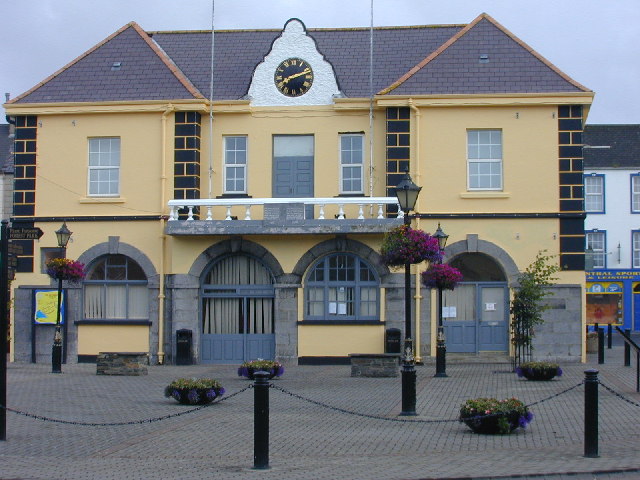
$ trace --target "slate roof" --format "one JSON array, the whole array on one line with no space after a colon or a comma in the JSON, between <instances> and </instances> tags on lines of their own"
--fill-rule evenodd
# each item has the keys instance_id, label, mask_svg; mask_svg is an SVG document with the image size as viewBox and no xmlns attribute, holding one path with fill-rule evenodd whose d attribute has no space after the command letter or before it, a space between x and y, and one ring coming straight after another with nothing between
<instances>
[{"instance_id":1,"label":"slate roof","mask_svg":"<svg viewBox=\"0 0 640 480\"><path fill-rule=\"evenodd\" d=\"M640 168L640 124L621 125L585 125L583 136L584 145L594 147L608 146L611 148L584 148L584 169L609 168L624 168L631 169Z\"/></svg>"},{"instance_id":2,"label":"slate roof","mask_svg":"<svg viewBox=\"0 0 640 480\"><path fill-rule=\"evenodd\" d=\"M590 91L568 77L486 14L482 14L468 25L396 27L376 27L373 34L374 56L373 90L369 83L369 62L370 32L368 28L334 29L308 29L307 33L315 40L319 50L332 65L336 73L339 87L346 97L367 98L372 93L396 95L585 92ZM145 32L133 21L30 90L8 103L61 102L87 102L139 100L171 100L209 97L210 85L211 31ZM215 100L234 100L244 98L248 91L254 69L270 51L273 41L281 34L281 30L215 30L214 44L215 56L213 87ZM479 63L480 54L488 54L489 63ZM121 62L120 70L112 71L113 62Z\"/></svg>"}]
</instances>

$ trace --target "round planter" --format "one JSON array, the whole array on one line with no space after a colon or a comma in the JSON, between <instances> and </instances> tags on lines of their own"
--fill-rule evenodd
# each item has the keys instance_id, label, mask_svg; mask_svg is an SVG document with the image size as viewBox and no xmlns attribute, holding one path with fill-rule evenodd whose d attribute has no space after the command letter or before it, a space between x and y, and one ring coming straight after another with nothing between
<instances>
[{"instance_id":1,"label":"round planter","mask_svg":"<svg viewBox=\"0 0 640 480\"><path fill-rule=\"evenodd\" d=\"M516 411L511 412L486 416L477 416L461 419L474 433L483 434L489 434L493 435L498 434L508 434L512 432L521 425L519 423L520 414ZM501 431L500 420L505 417L509 425L509 431Z\"/></svg>"},{"instance_id":2,"label":"round planter","mask_svg":"<svg viewBox=\"0 0 640 480\"><path fill-rule=\"evenodd\" d=\"M251 380L255 380L255 373L262 370L261 369L257 369L245 367L240 367L238 371L239 376L243 376ZM272 379L277 376L280 376L282 373L277 372L276 369L264 370L263 368L262 371L267 371L269 374L268 379Z\"/></svg>"},{"instance_id":3,"label":"round planter","mask_svg":"<svg viewBox=\"0 0 640 480\"><path fill-rule=\"evenodd\" d=\"M522 374L527 380L538 381L547 381L551 380L557 376L557 369L523 369Z\"/></svg>"},{"instance_id":4,"label":"round planter","mask_svg":"<svg viewBox=\"0 0 640 480\"><path fill-rule=\"evenodd\" d=\"M210 403L215 399L221 396L223 392L216 391L213 389L187 389L174 389L170 395L181 404L186 405L202 405ZM216 392L215 397L207 393L211 390Z\"/></svg>"}]
</instances>

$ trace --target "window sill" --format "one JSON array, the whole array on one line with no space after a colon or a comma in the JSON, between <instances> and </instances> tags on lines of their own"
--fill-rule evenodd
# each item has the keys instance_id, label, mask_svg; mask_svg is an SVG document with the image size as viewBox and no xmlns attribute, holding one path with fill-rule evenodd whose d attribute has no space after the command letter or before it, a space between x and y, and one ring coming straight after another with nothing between
<instances>
[{"instance_id":1,"label":"window sill","mask_svg":"<svg viewBox=\"0 0 640 480\"><path fill-rule=\"evenodd\" d=\"M148 320L79 320L74 322L74 325L107 325L130 326L151 326L152 322Z\"/></svg>"},{"instance_id":2,"label":"window sill","mask_svg":"<svg viewBox=\"0 0 640 480\"><path fill-rule=\"evenodd\" d=\"M299 325L328 325L332 326L339 325L375 325L377 326L381 325L385 325L385 322L377 320L304 320L296 322Z\"/></svg>"},{"instance_id":3,"label":"window sill","mask_svg":"<svg viewBox=\"0 0 640 480\"><path fill-rule=\"evenodd\" d=\"M122 197L84 197L79 200L79 203L84 204L106 204L125 203L126 199Z\"/></svg>"},{"instance_id":4,"label":"window sill","mask_svg":"<svg viewBox=\"0 0 640 480\"><path fill-rule=\"evenodd\" d=\"M510 198L511 193L507 192L489 191L481 191L475 192L463 192L459 194L460 198L467 199L499 199Z\"/></svg>"}]
</instances>

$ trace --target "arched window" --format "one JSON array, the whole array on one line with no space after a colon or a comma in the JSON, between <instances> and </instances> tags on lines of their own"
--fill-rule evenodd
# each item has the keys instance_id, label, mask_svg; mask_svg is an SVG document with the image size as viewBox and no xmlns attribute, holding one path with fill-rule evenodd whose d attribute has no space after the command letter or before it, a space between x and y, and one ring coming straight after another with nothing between
<instances>
[{"instance_id":1,"label":"arched window","mask_svg":"<svg viewBox=\"0 0 640 480\"><path fill-rule=\"evenodd\" d=\"M123 255L108 255L99 258L89 266L84 283L84 318L88 320L143 320L149 317L149 305L147 279L141 267L133 260Z\"/></svg>"},{"instance_id":2,"label":"arched window","mask_svg":"<svg viewBox=\"0 0 640 480\"><path fill-rule=\"evenodd\" d=\"M308 274L305 287L305 320L335 320L340 321L379 320L379 281L371 267L356 255L339 253L326 256L315 264Z\"/></svg>"}]
</instances>

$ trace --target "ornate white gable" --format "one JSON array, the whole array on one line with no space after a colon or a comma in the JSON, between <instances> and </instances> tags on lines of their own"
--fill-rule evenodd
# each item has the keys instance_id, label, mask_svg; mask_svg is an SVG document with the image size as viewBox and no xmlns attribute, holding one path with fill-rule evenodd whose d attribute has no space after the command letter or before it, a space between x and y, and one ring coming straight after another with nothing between
<instances>
[{"instance_id":1,"label":"ornate white gable","mask_svg":"<svg viewBox=\"0 0 640 480\"><path fill-rule=\"evenodd\" d=\"M286 23L281 35L274 41L271 50L260 64L255 68L248 93L252 106L286 106L309 105L323 105L332 104L334 96L340 96L340 94L332 65L324 59L323 55L318 51L315 41L307 35L305 25L299 19L290 19ZM290 58L299 58L309 64L313 71L313 83L307 92L297 97L286 96L279 91L274 80L274 75L280 63Z\"/></svg>"}]
</instances>

